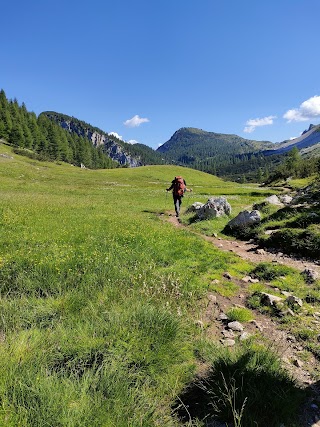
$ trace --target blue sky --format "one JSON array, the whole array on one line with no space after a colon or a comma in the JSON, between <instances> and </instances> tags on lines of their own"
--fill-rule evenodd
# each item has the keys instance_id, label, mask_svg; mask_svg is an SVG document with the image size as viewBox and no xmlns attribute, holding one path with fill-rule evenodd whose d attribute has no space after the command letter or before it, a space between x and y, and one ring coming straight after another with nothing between
<instances>
[{"instance_id":1,"label":"blue sky","mask_svg":"<svg viewBox=\"0 0 320 427\"><path fill-rule=\"evenodd\" d=\"M109 132L115 132L127 141L137 141L155 148L169 139L175 131L182 127L196 127L207 131L236 134L251 139L277 142L297 136L311 123L320 124L320 33L319 28L320 0L135 0L47 1L14 1L1 4L0 88L4 89L8 98L16 98L37 114L43 111L52 110L76 117Z\"/></svg>"}]
</instances>

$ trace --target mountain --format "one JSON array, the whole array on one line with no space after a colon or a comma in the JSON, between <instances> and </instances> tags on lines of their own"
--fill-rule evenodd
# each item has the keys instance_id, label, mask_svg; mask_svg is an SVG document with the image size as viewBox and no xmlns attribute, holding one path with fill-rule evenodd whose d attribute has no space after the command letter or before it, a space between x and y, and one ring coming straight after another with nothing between
<instances>
[{"instance_id":1,"label":"mountain","mask_svg":"<svg viewBox=\"0 0 320 427\"><path fill-rule=\"evenodd\" d=\"M320 126L310 125L309 129L307 130L298 138L280 143L274 143L267 141L262 141L250 140L231 134L225 134L210 132L194 128L182 128L175 132L173 136L157 150L173 160L178 164L185 165L232 180L238 180L244 175L249 179L256 179L259 170L271 171L282 162L287 153L295 147L300 150L304 150L308 149L309 156L316 155L317 151L312 152L312 147L317 147L317 143L320 142Z\"/></svg>"},{"instance_id":2,"label":"mountain","mask_svg":"<svg viewBox=\"0 0 320 427\"><path fill-rule=\"evenodd\" d=\"M76 118L64 114L48 111L40 114L44 116L72 134L76 134L81 137L87 138L91 142L94 147L101 147L104 153L105 153L113 160L123 166L135 167L150 164L159 164L163 163L162 156L151 148L143 144L130 144L123 141L114 136L103 131L102 130Z\"/></svg>"},{"instance_id":3,"label":"mountain","mask_svg":"<svg viewBox=\"0 0 320 427\"><path fill-rule=\"evenodd\" d=\"M224 134L204 131L204 130L193 128L181 128L166 142L156 150L162 153L170 154L178 161L183 162L188 156L192 162L193 160L208 158L215 156L237 155L271 149L274 143L266 141L257 141L245 139L233 134Z\"/></svg>"},{"instance_id":4,"label":"mountain","mask_svg":"<svg viewBox=\"0 0 320 427\"><path fill-rule=\"evenodd\" d=\"M291 140L278 144L274 145L273 149L264 151L263 152L264 155L268 155L281 154L285 153L289 151L294 147L297 147L303 154L303 150L310 149L306 152L311 152L313 147L319 143L320 143L320 125L315 125L311 124L308 129L303 132L301 136Z\"/></svg>"}]
</instances>

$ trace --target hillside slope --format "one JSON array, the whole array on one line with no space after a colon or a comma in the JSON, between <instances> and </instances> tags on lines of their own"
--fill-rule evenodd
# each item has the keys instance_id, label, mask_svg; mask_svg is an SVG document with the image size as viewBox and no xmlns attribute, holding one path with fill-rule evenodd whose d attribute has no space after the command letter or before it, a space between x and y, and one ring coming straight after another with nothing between
<instances>
[{"instance_id":1,"label":"hillside slope","mask_svg":"<svg viewBox=\"0 0 320 427\"><path fill-rule=\"evenodd\" d=\"M57 124L71 133L75 133L79 136L87 138L96 147L102 147L103 151L113 160L117 162L121 165L126 165L132 167L142 166L148 164L163 164L162 156L151 148L143 144L137 144L133 145L125 142L117 138L113 135L105 132L98 128L78 119L56 112L48 111L41 114Z\"/></svg>"}]
</instances>

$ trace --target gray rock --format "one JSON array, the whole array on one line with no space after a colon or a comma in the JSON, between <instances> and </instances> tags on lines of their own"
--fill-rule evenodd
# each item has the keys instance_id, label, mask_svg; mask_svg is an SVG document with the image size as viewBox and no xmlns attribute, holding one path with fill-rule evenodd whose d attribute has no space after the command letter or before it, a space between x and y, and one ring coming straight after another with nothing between
<instances>
[{"instance_id":1,"label":"gray rock","mask_svg":"<svg viewBox=\"0 0 320 427\"><path fill-rule=\"evenodd\" d=\"M209 301L210 301L215 304L217 303L217 297L215 295L209 294L208 297Z\"/></svg>"},{"instance_id":2,"label":"gray rock","mask_svg":"<svg viewBox=\"0 0 320 427\"><path fill-rule=\"evenodd\" d=\"M220 313L218 316L218 320L224 321L228 320L228 316L224 313Z\"/></svg>"},{"instance_id":3,"label":"gray rock","mask_svg":"<svg viewBox=\"0 0 320 427\"><path fill-rule=\"evenodd\" d=\"M293 199L294 198L290 196L286 194L287 195L281 195L278 197L280 201L281 203L282 201L282 203L287 205L291 203Z\"/></svg>"},{"instance_id":4,"label":"gray rock","mask_svg":"<svg viewBox=\"0 0 320 427\"><path fill-rule=\"evenodd\" d=\"M221 332L225 338L233 339L235 336L234 332L231 330L224 330Z\"/></svg>"},{"instance_id":5,"label":"gray rock","mask_svg":"<svg viewBox=\"0 0 320 427\"><path fill-rule=\"evenodd\" d=\"M247 332L243 332L240 337L240 341L244 341L248 339L252 336L251 334Z\"/></svg>"},{"instance_id":6,"label":"gray rock","mask_svg":"<svg viewBox=\"0 0 320 427\"><path fill-rule=\"evenodd\" d=\"M192 204L188 209L189 212L195 212L199 209L204 206L204 204L199 202L196 202Z\"/></svg>"},{"instance_id":7,"label":"gray rock","mask_svg":"<svg viewBox=\"0 0 320 427\"><path fill-rule=\"evenodd\" d=\"M273 205L281 206L283 205L278 197L279 196L274 195L267 197L265 200L269 203Z\"/></svg>"},{"instance_id":8,"label":"gray rock","mask_svg":"<svg viewBox=\"0 0 320 427\"><path fill-rule=\"evenodd\" d=\"M227 326L228 326L228 328L234 331L239 331L239 332L243 331L244 327L243 326L240 322L236 321L232 321L234 322L229 322Z\"/></svg>"},{"instance_id":9,"label":"gray rock","mask_svg":"<svg viewBox=\"0 0 320 427\"><path fill-rule=\"evenodd\" d=\"M271 306L276 306L277 303L282 303L283 301L283 299L281 297L273 295L263 292L261 295L261 302L266 305Z\"/></svg>"},{"instance_id":10,"label":"gray rock","mask_svg":"<svg viewBox=\"0 0 320 427\"><path fill-rule=\"evenodd\" d=\"M261 220L261 216L259 211L257 210L249 211L245 210L241 212L237 215L237 216L230 221L229 221L228 225L231 229L234 228L242 228L246 227L251 226L260 222Z\"/></svg>"},{"instance_id":11,"label":"gray rock","mask_svg":"<svg viewBox=\"0 0 320 427\"><path fill-rule=\"evenodd\" d=\"M286 298L286 302L291 305L297 305L301 307L302 307L303 304L302 299L299 298L295 296L291 295Z\"/></svg>"},{"instance_id":12,"label":"gray rock","mask_svg":"<svg viewBox=\"0 0 320 427\"><path fill-rule=\"evenodd\" d=\"M202 220L207 219L218 217L226 215L230 215L231 211L231 207L226 198L224 197L212 197L208 199L208 200L203 206L199 207L196 211L198 218Z\"/></svg>"}]
</instances>

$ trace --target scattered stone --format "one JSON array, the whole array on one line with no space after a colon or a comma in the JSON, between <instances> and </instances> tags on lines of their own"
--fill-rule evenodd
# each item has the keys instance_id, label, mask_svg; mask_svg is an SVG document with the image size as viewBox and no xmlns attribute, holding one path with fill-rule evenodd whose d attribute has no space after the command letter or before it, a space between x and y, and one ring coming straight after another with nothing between
<instances>
[{"instance_id":1,"label":"scattered stone","mask_svg":"<svg viewBox=\"0 0 320 427\"><path fill-rule=\"evenodd\" d=\"M287 297L286 302L291 305L297 305L301 307L302 307L303 304L302 299L299 298L295 296L291 295Z\"/></svg>"},{"instance_id":2,"label":"scattered stone","mask_svg":"<svg viewBox=\"0 0 320 427\"><path fill-rule=\"evenodd\" d=\"M241 279L244 283L259 283L259 279L252 278L251 276L246 276Z\"/></svg>"},{"instance_id":3,"label":"scattered stone","mask_svg":"<svg viewBox=\"0 0 320 427\"><path fill-rule=\"evenodd\" d=\"M268 197L264 200L273 205L279 206L282 206L283 205L277 195L273 195Z\"/></svg>"},{"instance_id":4,"label":"scattered stone","mask_svg":"<svg viewBox=\"0 0 320 427\"><path fill-rule=\"evenodd\" d=\"M221 332L225 338L233 339L235 336L234 332L231 330L225 330L221 331Z\"/></svg>"},{"instance_id":5,"label":"scattered stone","mask_svg":"<svg viewBox=\"0 0 320 427\"><path fill-rule=\"evenodd\" d=\"M231 280L232 279L232 275L231 277L230 273L226 272L223 274L223 277L228 278L226 279Z\"/></svg>"},{"instance_id":6,"label":"scattered stone","mask_svg":"<svg viewBox=\"0 0 320 427\"><path fill-rule=\"evenodd\" d=\"M224 313L220 313L218 317L218 320L224 321L228 320L228 316Z\"/></svg>"},{"instance_id":7,"label":"scattered stone","mask_svg":"<svg viewBox=\"0 0 320 427\"><path fill-rule=\"evenodd\" d=\"M283 300L281 297L273 295L263 292L261 295L261 303L262 303L269 306L276 306L276 303L280 303L284 301Z\"/></svg>"},{"instance_id":8,"label":"scattered stone","mask_svg":"<svg viewBox=\"0 0 320 427\"><path fill-rule=\"evenodd\" d=\"M236 321L232 321L234 322L229 322L228 324L228 328L229 328L234 331L239 331L239 332L243 331L244 327L243 326L240 322Z\"/></svg>"},{"instance_id":9,"label":"scattered stone","mask_svg":"<svg viewBox=\"0 0 320 427\"><path fill-rule=\"evenodd\" d=\"M261 220L261 215L259 211L257 210L249 211L245 210L241 212L237 215L237 216L230 221L229 221L228 225L231 229L234 228L243 228L259 223Z\"/></svg>"},{"instance_id":10,"label":"scattered stone","mask_svg":"<svg viewBox=\"0 0 320 427\"><path fill-rule=\"evenodd\" d=\"M218 237L217 233L213 233L212 236L213 237L217 238Z\"/></svg>"},{"instance_id":11,"label":"scattered stone","mask_svg":"<svg viewBox=\"0 0 320 427\"><path fill-rule=\"evenodd\" d=\"M235 340L231 339L225 339L224 341L223 339L223 344L228 347L234 346L235 344Z\"/></svg>"},{"instance_id":12,"label":"scattered stone","mask_svg":"<svg viewBox=\"0 0 320 427\"><path fill-rule=\"evenodd\" d=\"M211 283L214 284L219 284L220 282L220 280L216 279L214 279L214 281L213 279Z\"/></svg>"},{"instance_id":13,"label":"scattered stone","mask_svg":"<svg viewBox=\"0 0 320 427\"><path fill-rule=\"evenodd\" d=\"M214 295L213 294L209 294L208 296L208 300L214 304L218 303L217 302L217 297Z\"/></svg>"},{"instance_id":14,"label":"scattered stone","mask_svg":"<svg viewBox=\"0 0 320 427\"><path fill-rule=\"evenodd\" d=\"M240 337L240 341L244 341L248 339L252 336L251 334L245 331L245 332L242 333Z\"/></svg>"},{"instance_id":15,"label":"scattered stone","mask_svg":"<svg viewBox=\"0 0 320 427\"><path fill-rule=\"evenodd\" d=\"M291 203L293 199L294 198L288 195L281 195L277 198L279 198L280 202L282 202L282 203L287 205Z\"/></svg>"},{"instance_id":16,"label":"scattered stone","mask_svg":"<svg viewBox=\"0 0 320 427\"><path fill-rule=\"evenodd\" d=\"M285 291L281 291L281 292L284 296L289 297L292 295L290 292Z\"/></svg>"},{"instance_id":17,"label":"scattered stone","mask_svg":"<svg viewBox=\"0 0 320 427\"><path fill-rule=\"evenodd\" d=\"M249 322L251 323L261 332L263 332L263 327L254 319Z\"/></svg>"},{"instance_id":18,"label":"scattered stone","mask_svg":"<svg viewBox=\"0 0 320 427\"><path fill-rule=\"evenodd\" d=\"M265 230L264 234L266 235L270 235L276 231L278 230L272 229L268 229L266 230Z\"/></svg>"},{"instance_id":19,"label":"scattered stone","mask_svg":"<svg viewBox=\"0 0 320 427\"><path fill-rule=\"evenodd\" d=\"M257 254L261 255L265 255L266 253L267 252L263 249L258 249L254 252Z\"/></svg>"}]
</instances>

